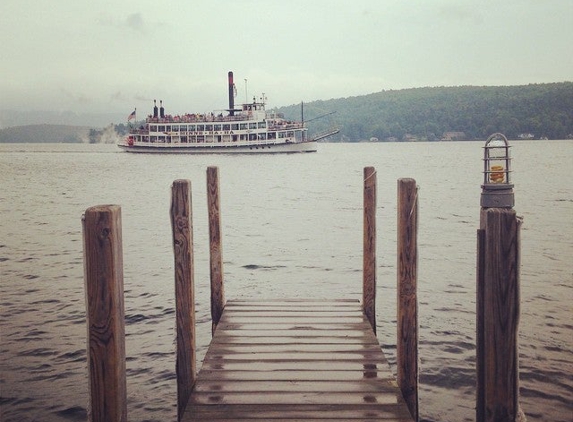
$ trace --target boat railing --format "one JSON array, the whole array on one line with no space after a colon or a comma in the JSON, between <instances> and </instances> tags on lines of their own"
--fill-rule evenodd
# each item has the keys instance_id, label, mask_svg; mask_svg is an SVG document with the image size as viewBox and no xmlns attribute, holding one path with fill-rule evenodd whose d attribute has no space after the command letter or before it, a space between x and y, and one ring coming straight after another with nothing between
<instances>
[{"instance_id":1,"label":"boat railing","mask_svg":"<svg viewBox=\"0 0 573 422\"><path fill-rule=\"evenodd\" d=\"M290 123L278 124L270 124L268 128L268 130L273 131L288 130L295 129L301 129L305 126L301 123L293 122L288 122Z\"/></svg>"},{"instance_id":2,"label":"boat railing","mask_svg":"<svg viewBox=\"0 0 573 422\"><path fill-rule=\"evenodd\" d=\"M168 123L172 124L183 123L189 123L220 122L224 122L247 121L256 120L252 114L228 115L224 116L211 114L187 114L183 115L173 116L169 115L162 118L158 117L152 117L150 116L146 118L146 123Z\"/></svg>"},{"instance_id":3,"label":"boat railing","mask_svg":"<svg viewBox=\"0 0 573 422\"><path fill-rule=\"evenodd\" d=\"M300 143L301 141L294 138L261 139L253 140L241 140L222 142L169 142L165 140L145 141L147 140L137 140L136 143L138 145L154 147L163 147L167 146L175 148L184 146L203 147L228 147L249 146L253 147L267 145L273 145L287 143Z\"/></svg>"}]
</instances>

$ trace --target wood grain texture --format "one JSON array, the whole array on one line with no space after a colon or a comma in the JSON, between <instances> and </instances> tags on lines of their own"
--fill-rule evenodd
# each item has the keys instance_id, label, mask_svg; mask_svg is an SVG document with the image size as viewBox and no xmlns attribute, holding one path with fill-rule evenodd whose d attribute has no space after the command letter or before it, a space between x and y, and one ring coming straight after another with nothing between
<instances>
[{"instance_id":1,"label":"wood grain texture","mask_svg":"<svg viewBox=\"0 0 573 422\"><path fill-rule=\"evenodd\" d=\"M365 167L363 174L364 176L363 215L363 297L362 303L363 307L363 311L376 334L376 220L377 194L376 171L374 167Z\"/></svg>"},{"instance_id":2,"label":"wood grain texture","mask_svg":"<svg viewBox=\"0 0 573 422\"><path fill-rule=\"evenodd\" d=\"M483 268L477 272L483 273L480 290L482 297L482 322L478 322L478 329L482 330L477 339L482 343L478 347L478 363L482 364L479 389L483 389L479 405L484 406L475 413L484 421L515 421L519 414L518 359L518 328L520 307L519 286L519 222L513 209L501 208L489 208L482 211L481 227L484 231L483 248Z\"/></svg>"},{"instance_id":3,"label":"wood grain texture","mask_svg":"<svg viewBox=\"0 0 573 422\"><path fill-rule=\"evenodd\" d=\"M415 180L411 179L398 179L398 228L397 251L398 284L397 323L397 377L400 388L414 419L418 421L418 315L417 292L417 259L418 204L417 187Z\"/></svg>"},{"instance_id":4,"label":"wood grain texture","mask_svg":"<svg viewBox=\"0 0 573 422\"><path fill-rule=\"evenodd\" d=\"M207 172L207 193L209 228L210 250L210 271L211 293L211 302L212 332L214 333L222 314L225 302L222 254L222 240L220 210L220 203L219 174L218 167L208 167Z\"/></svg>"},{"instance_id":5,"label":"wood grain texture","mask_svg":"<svg viewBox=\"0 0 573 422\"><path fill-rule=\"evenodd\" d=\"M177 397L178 421L181 418L196 379L197 368L196 359L195 303L194 282L193 237L191 182L187 180L177 180L173 182L170 213L174 254L175 282L176 314L176 353Z\"/></svg>"},{"instance_id":6,"label":"wood grain texture","mask_svg":"<svg viewBox=\"0 0 573 422\"><path fill-rule=\"evenodd\" d=\"M184 416L183 421L263 421L339 420L358 421L373 420L396 421L413 421L368 320L363 316L359 301L326 301L322 302L298 300L274 301L234 301L228 301L208 351ZM337 323L337 312L345 320L341 323Z\"/></svg>"},{"instance_id":7,"label":"wood grain texture","mask_svg":"<svg viewBox=\"0 0 573 422\"><path fill-rule=\"evenodd\" d=\"M83 219L84 256L84 273L86 297L88 337L87 355L89 368L90 403L89 420L95 422L114 422L127 421L127 413L125 335L125 317L123 293L123 265L121 219L121 208L117 205L103 205L86 209Z\"/></svg>"},{"instance_id":8,"label":"wood grain texture","mask_svg":"<svg viewBox=\"0 0 573 422\"><path fill-rule=\"evenodd\" d=\"M484 422L485 401L484 396L485 371L484 352L484 299L485 243L485 229L477 229L477 251L476 274L476 388L476 422ZM481 218L483 222L483 213Z\"/></svg>"}]
</instances>

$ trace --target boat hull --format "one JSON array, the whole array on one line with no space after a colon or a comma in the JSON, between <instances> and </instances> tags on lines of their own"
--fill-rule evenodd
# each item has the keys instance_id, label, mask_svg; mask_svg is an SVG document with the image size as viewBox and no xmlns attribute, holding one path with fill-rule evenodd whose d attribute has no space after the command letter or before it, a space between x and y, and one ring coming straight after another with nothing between
<instances>
[{"instance_id":1,"label":"boat hull","mask_svg":"<svg viewBox=\"0 0 573 422\"><path fill-rule=\"evenodd\" d=\"M164 144L147 144L139 143L134 145L120 144L118 145L122 150L133 153L149 153L172 154L257 154L291 153L312 152L317 152L317 141L306 141L308 142L286 143L245 144L241 145L231 144L211 144L199 145L195 144L191 145L177 144L166 145Z\"/></svg>"}]
</instances>

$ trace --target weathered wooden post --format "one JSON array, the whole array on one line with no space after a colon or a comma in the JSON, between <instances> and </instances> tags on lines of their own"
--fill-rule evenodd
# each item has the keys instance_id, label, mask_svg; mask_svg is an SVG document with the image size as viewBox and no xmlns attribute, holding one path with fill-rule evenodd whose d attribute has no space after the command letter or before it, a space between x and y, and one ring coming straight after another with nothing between
<instances>
[{"instance_id":1,"label":"weathered wooden post","mask_svg":"<svg viewBox=\"0 0 573 422\"><path fill-rule=\"evenodd\" d=\"M194 278L193 239L191 180L174 180L172 187L172 193L170 213L173 239L175 278L176 318L176 363L178 411L178 422L182 418L191 392L195 384L197 371L196 364L196 346Z\"/></svg>"},{"instance_id":2,"label":"weathered wooden post","mask_svg":"<svg viewBox=\"0 0 573 422\"><path fill-rule=\"evenodd\" d=\"M220 212L219 177L218 167L210 166L207 170L207 194L209 225L210 251L210 266L211 300L212 332L214 334L216 328L222 315L225 303L223 276L222 248Z\"/></svg>"},{"instance_id":3,"label":"weathered wooden post","mask_svg":"<svg viewBox=\"0 0 573 422\"><path fill-rule=\"evenodd\" d=\"M88 208L83 217L84 265L84 275L86 298L88 338L87 355L89 370L89 388L90 402L88 419L92 422L127 422L127 404L125 337L125 324L121 219L121 208L117 205L103 205Z\"/></svg>"},{"instance_id":4,"label":"weathered wooden post","mask_svg":"<svg viewBox=\"0 0 573 422\"><path fill-rule=\"evenodd\" d=\"M375 304L376 300L376 218L377 186L376 171L374 167L364 167L364 193L363 246L363 298L362 302L363 312L368 320L376 334L376 308Z\"/></svg>"},{"instance_id":5,"label":"weathered wooden post","mask_svg":"<svg viewBox=\"0 0 573 422\"><path fill-rule=\"evenodd\" d=\"M407 178L398 180L398 225L397 254L398 282L397 291L398 295L397 314L397 381L411 414L415 421L419 419L418 402L418 314L417 291L417 259L418 203L416 180Z\"/></svg>"},{"instance_id":6,"label":"weathered wooden post","mask_svg":"<svg viewBox=\"0 0 573 422\"><path fill-rule=\"evenodd\" d=\"M478 232L477 285L476 311L477 341L477 383L476 416L477 422L512 422L526 419L519 408L518 335L519 311L520 304L519 290L520 240L519 236L520 222L512 208L514 204L513 186L510 182L510 166L509 145L504 135L496 133L489 137L484 148L484 181L481 198L480 228Z\"/></svg>"}]
</instances>

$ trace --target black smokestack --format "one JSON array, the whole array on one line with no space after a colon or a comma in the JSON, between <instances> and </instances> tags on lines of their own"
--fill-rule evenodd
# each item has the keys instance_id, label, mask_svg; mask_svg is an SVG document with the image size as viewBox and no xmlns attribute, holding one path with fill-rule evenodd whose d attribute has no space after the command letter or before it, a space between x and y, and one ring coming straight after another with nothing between
<instances>
[{"instance_id":1,"label":"black smokestack","mask_svg":"<svg viewBox=\"0 0 573 422\"><path fill-rule=\"evenodd\" d=\"M153 116L154 118L158 118L158 109L156 105L156 100L154 100Z\"/></svg>"},{"instance_id":2,"label":"black smokestack","mask_svg":"<svg viewBox=\"0 0 573 422\"><path fill-rule=\"evenodd\" d=\"M164 108L162 104L162 100L160 100L160 118L164 118L165 116L164 112Z\"/></svg>"},{"instance_id":3,"label":"black smokestack","mask_svg":"<svg viewBox=\"0 0 573 422\"><path fill-rule=\"evenodd\" d=\"M229 70L228 75L228 86L229 106L229 110L230 116L234 116L234 91L233 72Z\"/></svg>"}]
</instances>

